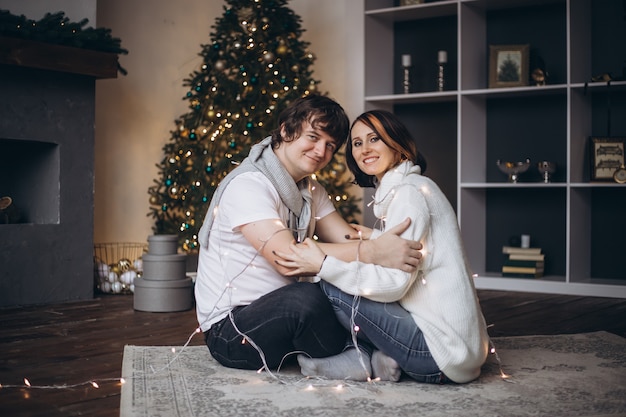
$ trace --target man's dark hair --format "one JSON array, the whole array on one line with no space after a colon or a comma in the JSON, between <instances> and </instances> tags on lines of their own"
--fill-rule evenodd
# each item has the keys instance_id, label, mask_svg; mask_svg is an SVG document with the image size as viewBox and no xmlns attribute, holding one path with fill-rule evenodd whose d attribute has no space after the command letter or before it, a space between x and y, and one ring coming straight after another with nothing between
<instances>
[{"instance_id":1,"label":"man's dark hair","mask_svg":"<svg viewBox=\"0 0 626 417\"><path fill-rule=\"evenodd\" d=\"M327 134L336 141L335 153L347 140L349 132L349 120L343 108L335 101L325 96L317 95L308 95L295 100L280 114L278 126L272 133L272 148L278 148L282 142L290 142L301 136L304 122L309 122L314 129L319 129ZM281 128L283 128L285 133L286 138L281 135Z\"/></svg>"}]
</instances>

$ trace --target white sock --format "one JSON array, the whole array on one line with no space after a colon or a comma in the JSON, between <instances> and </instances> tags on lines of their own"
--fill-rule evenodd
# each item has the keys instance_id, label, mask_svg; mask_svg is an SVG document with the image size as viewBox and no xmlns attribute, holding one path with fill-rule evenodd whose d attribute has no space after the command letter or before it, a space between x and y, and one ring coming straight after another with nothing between
<instances>
[{"instance_id":1,"label":"white sock","mask_svg":"<svg viewBox=\"0 0 626 417\"><path fill-rule=\"evenodd\" d=\"M301 373L306 376L320 376L332 379L345 379L357 381L366 381L372 374L371 369L370 358L368 354L361 351L363 362L362 364L357 349L351 348L337 355L325 358L310 358L303 355L298 355L297 359L301 367Z\"/></svg>"},{"instance_id":2,"label":"white sock","mask_svg":"<svg viewBox=\"0 0 626 417\"><path fill-rule=\"evenodd\" d=\"M398 382L401 376L401 370L397 362L392 358L377 349L373 354L371 360L371 364L374 377L384 381L389 381Z\"/></svg>"}]
</instances>

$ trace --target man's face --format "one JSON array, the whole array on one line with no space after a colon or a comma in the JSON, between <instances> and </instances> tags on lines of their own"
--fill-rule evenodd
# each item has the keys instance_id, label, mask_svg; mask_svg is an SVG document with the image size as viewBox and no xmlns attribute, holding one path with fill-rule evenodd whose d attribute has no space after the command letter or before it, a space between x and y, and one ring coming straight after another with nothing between
<instances>
[{"instance_id":1,"label":"man's face","mask_svg":"<svg viewBox=\"0 0 626 417\"><path fill-rule=\"evenodd\" d=\"M336 141L326 133L319 129L314 129L309 122L304 122L300 136L289 142L284 142L274 151L279 159L296 182L318 171L326 166L330 161L337 146ZM284 138L284 129L281 133Z\"/></svg>"}]
</instances>

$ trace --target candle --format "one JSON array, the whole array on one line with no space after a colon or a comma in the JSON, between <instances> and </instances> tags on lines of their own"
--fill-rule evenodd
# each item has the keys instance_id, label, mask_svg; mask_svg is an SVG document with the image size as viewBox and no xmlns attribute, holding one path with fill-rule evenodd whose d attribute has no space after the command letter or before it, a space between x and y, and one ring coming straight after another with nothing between
<instances>
[{"instance_id":1,"label":"candle","mask_svg":"<svg viewBox=\"0 0 626 417\"><path fill-rule=\"evenodd\" d=\"M411 55L407 54L403 54L402 57L402 66L405 67L410 67L411 65Z\"/></svg>"},{"instance_id":2,"label":"candle","mask_svg":"<svg viewBox=\"0 0 626 417\"><path fill-rule=\"evenodd\" d=\"M438 63L441 64L447 63L447 51L443 50L439 50L441 51L438 51Z\"/></svg>"}]
</instances>

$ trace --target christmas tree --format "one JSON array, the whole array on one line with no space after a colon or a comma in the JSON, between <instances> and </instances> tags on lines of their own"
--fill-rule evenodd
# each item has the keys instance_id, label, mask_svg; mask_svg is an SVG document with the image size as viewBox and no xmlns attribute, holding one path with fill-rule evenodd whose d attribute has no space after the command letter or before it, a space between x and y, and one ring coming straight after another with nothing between
<instances>
[{"instance_id":1,"label":"christmas tree","mask_svg":"<svg viewBox=\"0 0 626 417\"><path fill-rule=\"evenodd\" d=\"M217 18L210 37L210 43L203 45L199 54L203 59L202 66L183 81L188 90L184 98L189 104L189 111L177 119L169 141L163 146L164 156L158 165L158 177L148 191L151 206L149 214L155 219L154 234L177 234L183 251L192 251L198 248L197 235L214 191L222 179L248 155L251 146L267 136L276 128L279 114L293 99L313 93L324 94L317 91L318 81L312 78L311 66L316 58L308 49L309 43L302 40L301 18L286 6L287 0L226 0L223 16ZM352 185L346 174L345 157L340 151L324 170L314 175L329 193L340 213L349 221L355 221L354 216L360 212L356 198L346 191Z\"/></svg>"},{"instance_id":2,"label":"christmas tree","mask_svg":"<svg viewBox=\"0 0 626 417\"><path fill-rule=\"evenodd\" d=\"M512 59L510 55L507 55L506 59L501 63L499 70L498 80L502 82L510 82L519 81L519 72L520 68L518 64Z\"/></svg>"}]
</instances>

